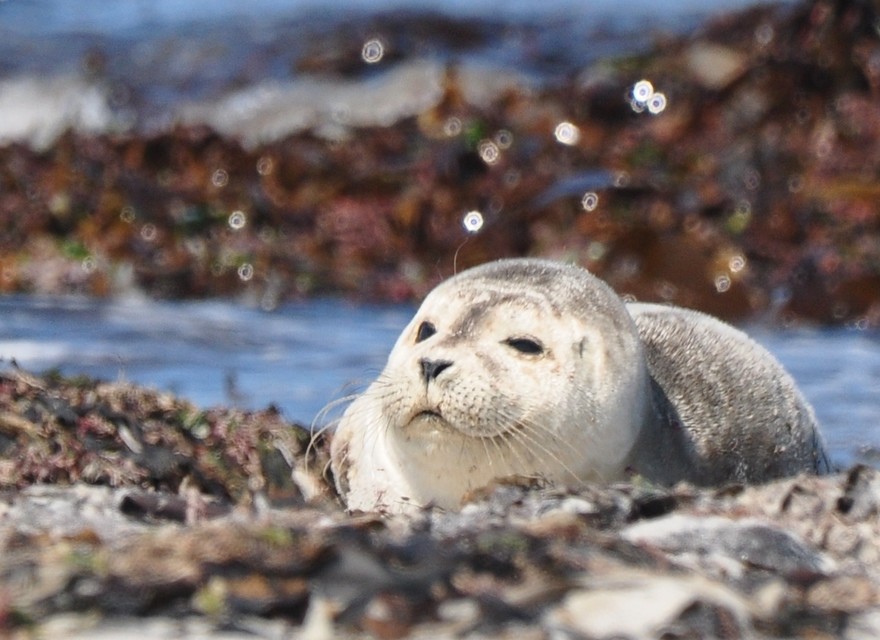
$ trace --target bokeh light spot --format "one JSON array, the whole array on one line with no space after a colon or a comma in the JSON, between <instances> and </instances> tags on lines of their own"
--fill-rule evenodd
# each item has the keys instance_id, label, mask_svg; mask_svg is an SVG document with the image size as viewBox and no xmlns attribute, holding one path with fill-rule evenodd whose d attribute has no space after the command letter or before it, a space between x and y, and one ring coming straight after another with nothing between
<instances>
[{"instance_id":1,"label":"bokeh light spot","mask_svg":"<svg viewBox=\"0 0 880 640\"><path fill-rule=\"evenodd\" d=\"M637 82L633 86L628 101L633 111L640 114L646 110L653 115L657 115L665 110L668 103L666 95L661 92L657 92L650 81L644 79Z\"/></svg>"},{"instance_id":2,"label":"bokeh light spot","mask_svg":"<svg viewBox=\"0 0 880 640\"><path fill-rule=\"evenodd\" d=\"M157 236L157 229L155 225L151 223L147 223L142 226L140 230L140 234L143 240L150 242L154 241Z\"/></svg>"},{"instance_id":3,"label":"bokeh light spot","mask_svg":"<svg viewBox=\"0 0 880 640\"><path fill-rule=\"evenodd\" d=\"M599 197L597 193L591 191L584 194L581 202L584 210L589 212L593 211L597 208L599 201Z\"/></svg>"},{"instance_id":4,"label":"bokeh light spot","mask_svg":"<svg viewBox=\"0 0 880 640\"><path fill-rule=\"evenodd\" d=\"M739 273L745 268L746 264L746 258L741 254L736 254L729 259L728 265L731 273Z\"/></svg>"},{"instance_id":5,"label":"bokeh light spot","mask_svg":"<svg viewBox=\"0 0 880 640\"><path fill-rule=\"evenodd\" d=\"M463 129L461 120L456 117L449 117L444 123L443 128L444 134L448 137L454 137L460 135Z\"/></svg>"},{"instance_id":6,"label":"bokeh light spot","mask_svg":"<svg viewBox=\"0 0 880 640\"><path fill-rule=\"evenodd\" d=\"M265 156L261 156L257 162L256 168L259 175L264 176L270 175L274 169L274 163L271 157Z\"/></svg>"},{"instance_id":7,"label":"bokeh light spot","mask_svg":"<svg viewBox=\"0 0 880 640\"><path fill-rule=\"evenodd\" d=\"M253 278L254 274L254 270L253 266L249 263L245 262L240 265L237 271L239 278L243 281L249 281Z\"/></svg>"},{"instance_id":8,"label":"bokeh light spot","mask_svg":"<svg viewBox=\"0 0 880 640\"><path fill-rule=\"evenodd\" d=\"M650 113L655 115L664 111L667 105L667 100L665 94L658 92L651 96L647 103L647 108Z\"/></svg>"},{"instance_id":9,"label":"bokeh light spot","mask_svg":"<svg viewBox=\"0 0 880 640\"><path fill-rule=\"evenodd\" d=\"M246 215L242 211L236 210L229 215L228 222L229 226L234 230L240 230L246 225L247 219Z\"/></svg>"},{"instance_id":10,"label":"bokeh light spot","mask_svg":"<svg viewBox=\"0 0 880 640\"><path fill-rule=\"evenodd\" d=\"M569 146L577 144L580 139L580 131L577 126L572 123L567 121L563 121L556 126L554 134L558 142Z\"/></svg>"},{"instance_id":11,"label":"bokeh light spot","mask_svg":"<svg viewBox=\"0 0 880 640\"><path fill-rule=\"evenodd\" d=\"M361 54L364 61L369 64L374 64L380 62L384 56L385 51L385 47L382 41L377 38L373 38L364 43Z\"/></svg>"},{"instance_id":12,"label":"bokeh light spot","mask_svg":"<svg viewBox=\"0 0 880 640\"><path fill-rule=\"evenodd\" d=\"M476 210L468 211L463 218L462 223L465 229L469 233L476 233L480 231L484 223L484 219L482 213Z\"/></svg>"},{"instance_id":13,"label":"bokeh light spot","mask_svg":"<svg viewBox=\"0 0 880 640\"><path fill-rule=\"evenodd\" d=\"M639 80L633 87L632 92L632 96L635 101L639 103L644 104L648 102L654 93L654 89L652 83L647 80Z\"/></svg>"},{"instance_id":14,"label":"bokeh light spot","mask_svg":"<svg viewBox=\"0 0 880 640\"><path fill-rule=\"evenodd\" d=\"M510 131L506 130L499 130L494 137L494 141L497 146L501 149L508 149L512 145L513 141L513 135Z\"/></svg>"},{"instance_id":15,"label":"bokeh light spot","mask_svg":"<svg viewBox=\"0 0 880 640\"><path fill-rule=\"evenodd\" d=\"M478 145L478 153L481 158L486 164L491 165L497 163L500 157L500 151L497 145L492 140L482 140Z\"/></svg>"},{"instance_id":16,"label":"bokeh light spot","mask_svg":"<svg viewBox=\"0 0 880 640\"><path fill-rule=\"evenodd\" d=\"M223 169L218 169L214 171L211 179L212 183L215 187L220 188L225 187L228 183L229 177L227 171Z\"/></svg>"}]
</instances>

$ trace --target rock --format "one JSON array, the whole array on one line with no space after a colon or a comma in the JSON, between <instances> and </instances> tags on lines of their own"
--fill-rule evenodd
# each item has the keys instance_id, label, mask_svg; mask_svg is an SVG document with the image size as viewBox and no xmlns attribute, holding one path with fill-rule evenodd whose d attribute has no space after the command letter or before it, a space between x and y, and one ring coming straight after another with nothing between
<instances>
[{"instance_id":1,"label":"rock","mask_svg":"<svg viewBox=\"0 0 880 640\"><path fill-rule=\"evenodd\" d=\"M46 637L229 636L325 638L349 634L379 637L661 637L870 637L880 623L880 471L863 465L833 476L799 476L756 486L663 488L637 483L589 485L573 490L515 477L474 493L459 512L428 509L411 518L345 514L323 475L327 451L326 436L307 446L300 431L271 411L251 413L219 408L202 414L174 397L127 385L31 376L20 371L0 377L0 429L9 463L0 499L0 636L29 630ZM178 460L172 471L141 472L141 455L156 446ZM47 457L53 446L75 455ZM283 456L265 443L283 445Z\"/></svg>"},{"instance_id":2,"label":"rock","mask_svg":"<svg viewBox=\"0 0 880 640\"><path fill-rule=\"evenodd\" d=\"M51 78L15 77L0 80L0 146L14 142L23 142L41 151L48 150L67 129L73 129L84 135L106 133L117 123L111 108L109 92L106 87L79 75L59 75Z\"/></svg>"},{"instance_id":3,"label":"rock","mask_svg":"<svg viewBox=\"0 0 880 640\"><path fill-rule=\"evenodd\" d=\"M586 579L589 588L571 591L559 606L550 610L543 619L550 631L564 635L577 634L596 639L627 638L656 638L694 627L694 618L700 618L699 629L701 637L752 637L755 632L750 620L750 607L748 601L730 588L698 576L666 576L640 572L629 572L625 574Z\"/></svg>"},{"instance_id":4,"label":"rock","mask_svg":"<svg viewBox=\"0 0 880 640\"><path fill-rule=\"evenodd\" d=\"M707 89L712 90L719 90L729 85L747 70L747 57L735 49L706 42L697 42L689 47L685 55L688 67L697 82Z\"/></svg>"},{"instance_id":5,"label":"rock","mask_svg":"<svg viewBox=\"0 0 880 640\"><path fill-rule=\"evenodd\" d=\"M503 483L457 512L426 511L417 518L384 520L372 515L350 516L328 503L253 509L246 499L224 511L201 510L186 517L164 517L158 503L177 504L182 498L159 491L152 501L138 498L147 511L129 512L139 489L55 485L6 492L0 502L0 577L0 603L0 631L15 631L26 623L43 635L130 634L132 616L142 616L145 637L157 637L172 628L183 637L247 631L262 639L297 632L304 638L366 633L381 638L449 636L651 638L673 633L675 637L782 637L820 635L861 638L877 630L880 617L880 537L874 505L880 497L880 471L859 466L840 476L792 478L754 487L658 489L633 485L589 486L578 491Z\"/></svg>"},{"instance_id":6,"label":"rock","mask_svg":"<svg viewBox=\"0 0 880 640\"><path fill-rule=\"evenodd\" d=\"M834 570L835 562L808 546L794 535L773 524L750 518L734 519L725 517L673 514L657 519L643 521L621 530L621 536L627 541L659 549L688 568L699 569L714 575L738 578L748 572L763 570L774 576L805 576L823 574Z\"/></svg>"}]
</instances>

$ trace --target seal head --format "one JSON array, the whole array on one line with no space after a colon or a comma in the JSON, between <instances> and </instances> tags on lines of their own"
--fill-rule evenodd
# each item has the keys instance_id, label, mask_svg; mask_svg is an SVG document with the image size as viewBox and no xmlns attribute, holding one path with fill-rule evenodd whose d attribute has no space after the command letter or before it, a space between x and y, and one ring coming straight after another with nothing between
<instances>
[{"instance_id":1,"label":"seal head","mask_svg":"<svg viewBox=\"0 0 880 640\"><path fill-rule=\"evenodd\" d=\"M379 378L349 407L339 424L333 445L334 473L350 508L399 510L431 504L449 508L458 507L463 495L500 477L515 475L539 477L550 482L572 484L588 480L621 479L625 462L649 410L649 383L637 329L621 301L607 285L580 268L549 261L513 260L490 263L464 272L440 284L427 297L397 341Z\"/></svg>"}]
</instances>

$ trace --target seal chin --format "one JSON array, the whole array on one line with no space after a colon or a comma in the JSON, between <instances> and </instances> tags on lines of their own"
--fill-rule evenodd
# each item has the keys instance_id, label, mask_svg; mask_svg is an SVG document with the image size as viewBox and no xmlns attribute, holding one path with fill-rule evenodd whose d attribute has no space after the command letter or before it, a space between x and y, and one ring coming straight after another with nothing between
<instances>
[{"instance_id":1,"label":"seal chin","mask_svg":"<svg viewBox=\"0 0 880 640\"><path fill-rule=\"evenodd\" d=\"M421 408L412 412L411 416L402 423L404 432L415 434L422 433L435 433L439 431L459 431L446 420L438 409L428 408Z\"/></svg>"}]
</instances>

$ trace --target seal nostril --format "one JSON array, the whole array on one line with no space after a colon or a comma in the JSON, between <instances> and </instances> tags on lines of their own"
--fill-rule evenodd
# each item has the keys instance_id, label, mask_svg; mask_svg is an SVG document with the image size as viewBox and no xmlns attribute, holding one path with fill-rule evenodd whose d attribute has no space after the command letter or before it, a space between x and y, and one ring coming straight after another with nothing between
<instances>
[{"instance_id":1,"label":"seal nostril","mask_svg":"<svg viewBox=\"0 0 880 640\"><path fill-rule=\"evenodd\" d=\"M419 360L423 376L426 382L436 378L440 373L452 365L452 361L440 360L432 360L425 358Z\"/></svg>"}]
</instances>

